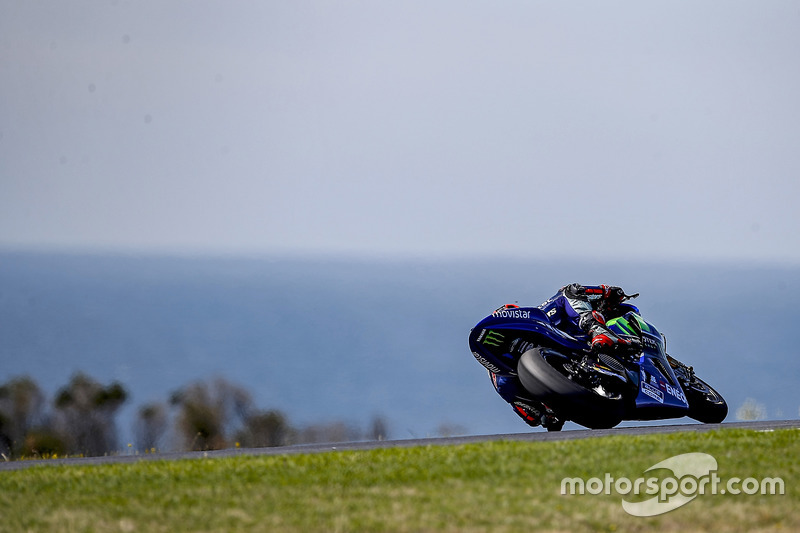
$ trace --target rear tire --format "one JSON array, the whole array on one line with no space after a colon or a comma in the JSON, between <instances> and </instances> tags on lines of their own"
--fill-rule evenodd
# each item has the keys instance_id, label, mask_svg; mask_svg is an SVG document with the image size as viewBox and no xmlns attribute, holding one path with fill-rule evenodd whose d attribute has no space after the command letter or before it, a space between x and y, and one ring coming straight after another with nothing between
<instances>
[{"instance_id":1,"label":"rear tire","mask_svg":"<svg viewBox=\"0 0 800 533\"><path fill-rule=\"evenodd\" d=\"M552 408L561 417L592 429L602 429L614 427L622 421L625 410L623 397L613 398L602 395L570 379L547 361L549 357L554 361L563 361L564 357L553 350L541 347L526 351L520 358L517 369L519 378L524 387L538 399Z\"/></svg>"}]
</instances>

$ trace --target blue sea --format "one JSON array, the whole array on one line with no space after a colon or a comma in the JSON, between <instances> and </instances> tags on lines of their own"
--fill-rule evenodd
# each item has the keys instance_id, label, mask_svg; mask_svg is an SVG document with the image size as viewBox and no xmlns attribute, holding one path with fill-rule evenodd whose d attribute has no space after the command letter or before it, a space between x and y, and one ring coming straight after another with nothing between
<instances>
[{"instance_id":1,"label":"blue sea","mask_svg":"<svg viewBox=\"0 0 800 533\"><path fill-rule=\"evenodd\" d=\"M433 436L448 428L468 435L527 431L526 427L495 393L485 371L472 357L466 345L469 328L501 304L537 305L569 282L616 284L641 295L635 304L667 336L669 353L689 364L727 398L734 421L737 409L750 397L765 407L767 418L797 418L800 405L797 307L800 300L800 271L798 267L701 263L598 263L590 261L528 261L505 259L398 260L319 256L245 257L168 257L144 255L43 253L0 251L0 383L21 375L31 376L50 397L78 371L105 383L120 381L131 395L117 419L121 442L130 441L136 408L148 402L167 401L171 393L192 382L220 376L247 389L260 409L281 409L296 426L339 421L364 428L375 415L387 419L390 439Z\"/></svg>"}]
</instances>

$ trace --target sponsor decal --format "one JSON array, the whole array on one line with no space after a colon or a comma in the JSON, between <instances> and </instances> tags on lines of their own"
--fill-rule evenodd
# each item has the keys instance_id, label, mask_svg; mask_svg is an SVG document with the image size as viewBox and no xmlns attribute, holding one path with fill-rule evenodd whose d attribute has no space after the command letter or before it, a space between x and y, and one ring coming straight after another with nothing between
<instances>
[{"instance_id":1,"label":"sponsor decal","mask_svg":"<svg viewBox=\"0 0 800 533\"><path fill-rule=\"evenodd\" d=\"M534 347L534 343L526 341L523 341L519 346L518 353L521 354ZM509 351L513 351L513 348L512 350Z\"/></svg>"},{"instance_id":2,"label":"sponsor decal","mask_svg":"<svg viewBox=\"0 0 800 533\"><path fill-rule=\"evenodd\" d=\"M530 319L530 311L517 309L500 309L492 313L492 317L511 318L515 318Z\"/></svg>"},{"instance_id":3,"label":"sponsor decal","mask_svg":"<svg viewBox=\"0 0 800 533\"><path fill-rule=\"evenodd\" d=\"M673 387L666 383L666 391L675 398L679 399L685 403L688 403L686 398L683 392L680 388Z\"/></svg>"},{"instance_id":4,"label":"sponsor decal","mask_svg":"<svg viewBox=\"0 0 800 533\"><path fill-rule=\"evenodd\" d=\"M501 346L504 340L504 335L494 331L489 330L485 336L482 342L484 345L497 346Z\"/></svg>"},{"instance_id":5,"label":"sponsor decal","mask_svg":"<svg viewBox=\"0 0 800 533\"><path fill-rule=\"evenodd\" d=\"M557 308L554 308L552 309L546 313L546 316L550 317L554 316L557 312Z\"/></svg>"},{"instance_id":6,"label":"sponsor decal","mask_svg":"<svg viewBox=\"0 0 800 533\"><path fill-rule=\"evenodd\" d=\"M657 350L661 347L660 346L658 342L646 336L642 336L641 338L644 345L652 349Z\"/></svg>"},{"instance_id":7,"label":"sponsor decal","mask_svg":"<svg viewBox=\"0 0 800 533\"><path fill-rule=\"evenodd\" d=\"M490 371L494 373L498 373L502 372L502 369L490 362L478 353L473 351L472 353L476 360L480 363L486 368Z\"/></svg>"},{"instance_id":8,"label":"sponsor decal","mask_svg":"<svg viewBox=\"0 0 800 533\"><path fill-rule=\"evenodd\" d=\"M480 342L485 334L487 330L485 329L483 329L479 335L476 340L476 342Z\"/></svg>"},{"instance_id":9,"label":"sponsor decal","mask_svg":"<svg viewBox=\"0 0 800 533\"><path fill-rule=\"evenodd\" d=\"M647 395L656 400L660 403L664 403L664 395L662 391L646 382L642 382L642 392Z\"/></svg>"}]
</instances>

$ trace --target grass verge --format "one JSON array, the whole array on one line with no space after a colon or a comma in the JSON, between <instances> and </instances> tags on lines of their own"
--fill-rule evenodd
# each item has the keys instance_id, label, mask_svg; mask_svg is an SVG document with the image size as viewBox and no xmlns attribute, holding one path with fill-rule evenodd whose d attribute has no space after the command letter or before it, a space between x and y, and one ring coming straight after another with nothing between
<instances>
[{"instance_id":1,"label":"grass verge","mask_svg":"<svg viewBox=\"0 0 800 533\"><path fill-rule=\"evenodd\" d=\"M769 432L722 430L704 433L679 433L664 435L618 436L561 442L495 442L455 446L399 448L280 456L254 456L82 466L39 466L0 474L0 530L5 531L563 531L800 531L800 432L794 429ZM703 452L716 457L720 479L780 477L784 481L785 495L702 495L681 508L659 516L644 518L630 516L621 507L621 494L561 495L561 480L566 477L603 478L605 474L636 479L657 462L687 452Z\"/></svg>"}]
</instances>

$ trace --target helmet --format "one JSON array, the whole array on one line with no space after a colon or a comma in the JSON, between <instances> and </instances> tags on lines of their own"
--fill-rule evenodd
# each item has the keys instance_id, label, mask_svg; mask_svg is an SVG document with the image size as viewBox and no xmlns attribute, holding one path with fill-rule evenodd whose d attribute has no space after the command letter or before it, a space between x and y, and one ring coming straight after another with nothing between
<instances>
[{"instance_id":1,"label":"helmet","mask_svg":"<svg viewBox=\"0 0 800 533\"><path fill-rule=\"evenodd\" d=\"M603 286L604 290L603 298L599 306L599 310L604 313L610 316L616 316L619 304L632 297L625 294L624 290L622 288L615 286Z\"/></svg>"}]
</instances>

